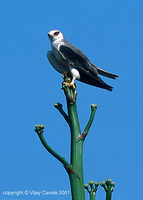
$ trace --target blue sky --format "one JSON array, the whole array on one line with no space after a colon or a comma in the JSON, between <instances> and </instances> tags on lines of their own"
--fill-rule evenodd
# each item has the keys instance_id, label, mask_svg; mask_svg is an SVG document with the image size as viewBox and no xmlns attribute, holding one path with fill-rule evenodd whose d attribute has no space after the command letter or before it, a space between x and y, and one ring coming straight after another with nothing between
<instances>
[{"instance_id":1,"label":"blue sky","mask_svg":"<svg viewBox=\"0 0 143 200\"><path fill-rule=\"evenodd\" d=\"M67 40L82 50L93 63L108 71L118 74L121 77L116 81L103 77L106 82L114 87L113 93L78 82L77 83L78 98L77 103L81 130L83 130L86 124L90 114L90 105L94 103L98 105L95 119L84 145L84 178L86 183L91 180L101 182L110 177L116 184L112 199L120 200L135 199L141 199L143 195L142 186L143 172L143 147L142 143L143 139L142 127L143 121L143 94L142 90L143 58L143 28L142 24L143 18L142 10L143 4L141 0L132 1L123 0L118 1L108 0L82 1L60 1L32 0L0 1L0 24L1 28L0 35L0 58L1 74L0 83L1 87L0 102L1 113L0 118L1 129L0 152L1 163L0 170L0 199L48 199L52 200L71 199L70 195L45 196L41 194L38 198L31 194L26 195L12 196L6 195L8 191L44 191L58 191L62 190L69 191L70 187L68 177L62 165L45 150L34 131L35 124L45 124L45 136L49 144L58 152L69 161L70 143L70 134L66 123L54 107L54 103L59 102L63 104L66 111L65 97L61 89L62 77L50 65L46 57L47 50L51 49L49 40L46 33L53 29L58 29L62 31ZM104 199L105 194L100 187L97 193L97 199ZM87 193L85 199L89 199Z\"/></svg>"}]
</instances>

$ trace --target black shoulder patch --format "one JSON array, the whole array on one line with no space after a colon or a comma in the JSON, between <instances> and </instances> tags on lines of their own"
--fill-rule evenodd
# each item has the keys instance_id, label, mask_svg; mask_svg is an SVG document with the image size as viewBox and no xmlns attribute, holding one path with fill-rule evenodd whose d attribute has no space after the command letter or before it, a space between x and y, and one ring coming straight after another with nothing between
<instances>
[{"instance_id":1,"label":"black shoulder patch","mask_svg":"<svg viewBox=\"0 0 143 200\"><path fill-rule=\"evenodd\" d=\"M60 47L60 51L63 55L64 57L70 61L75 63L76 62L81 63L82 64L86 62L86 60L80 55L74 52L75 51L70 48L66 46L62 45Z\"/></svg>"}]
</instances>

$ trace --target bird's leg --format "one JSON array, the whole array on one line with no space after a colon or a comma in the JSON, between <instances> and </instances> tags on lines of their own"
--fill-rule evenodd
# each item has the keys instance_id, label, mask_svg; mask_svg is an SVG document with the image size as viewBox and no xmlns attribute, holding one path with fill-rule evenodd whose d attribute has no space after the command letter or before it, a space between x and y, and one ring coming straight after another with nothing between
<instances>
[{"instance_id":1,"label":"bird's leg","mask_svg":"<svg viewBox=\"0 0 143 200\"><path fill-rule=\"evenodd\" d=\"M69 79L68 82L63 82L64 85L68 85L73 87L74 90L75 88L74 84L75 78L73 78L71 83L70 81L71 81L69 77ZM68 74L72 74L70 72L70 70L68 70L64 72L62 76L64 78L68 76Z\"/></svg>"},{"instance_id":2,"label":"bird's leg","mask_svg":"<svg viewBox=\"0 0 143 200\"><path fill-rule=\"evenodd\" d=\"M76 69L71 65L69 67L72 77L73 77L71 83L69 85L73 87L74 90L75 88L75 87L74 83L76 79L80 78L80 75L78 70Z\"/></svg>"},{"instance_id":3,"label":"bird's leg","mask_svg":"<svg viewBox=\"0 0 143 200\"><path fill-rule=\"evenodd\" d=\"M68 83L69 82L63 82L64 85L68 85L72 87L74 90L75 88L75 87L74 83L76 79L80 78L80 75L77 69L76 69L70 65L69 68L69 70L63 73L63 77L67 76L67 74L70 74L72 77L72 81Z\"/></svg>"},{"instance_id":4,"label":"bird's leg","mask_svg":"<svg viewBox=\"0 0 143 200\"><path fill-rule=\"evenodd\" d=\"M73 78L71 82L68 84L73 87L74 90L75 88L74 81L75 83L75 78Z\"/></svg>"}]
</instances>

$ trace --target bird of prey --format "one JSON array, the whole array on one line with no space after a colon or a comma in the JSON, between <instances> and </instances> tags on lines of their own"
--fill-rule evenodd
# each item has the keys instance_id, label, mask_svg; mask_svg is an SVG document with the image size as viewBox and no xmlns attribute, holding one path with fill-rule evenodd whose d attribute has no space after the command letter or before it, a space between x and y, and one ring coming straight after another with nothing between
<instances>
[{"instance_id":1,"label":"bird of prey","mask_svg":"<svg viewBox=\"0 0 143 200\"><path fill-rule=\"evenodd\" d=\"M74 83L76 79L82 82L101 88L111 91L112 91L113 87L109 85L106 84L98 75L98 74L114 79L115 79L119 76L116 75L103 70L91 63L84 53L81 52L78 48L66 41L61 31L57 30L51 30L48 34L49 38L51 42L52 51L48 51L47 54L48 59L51 64L58 72L63 74L70 73L72 79L71 83L68 84L74 88Z\"/></svg>"}]
</instances>

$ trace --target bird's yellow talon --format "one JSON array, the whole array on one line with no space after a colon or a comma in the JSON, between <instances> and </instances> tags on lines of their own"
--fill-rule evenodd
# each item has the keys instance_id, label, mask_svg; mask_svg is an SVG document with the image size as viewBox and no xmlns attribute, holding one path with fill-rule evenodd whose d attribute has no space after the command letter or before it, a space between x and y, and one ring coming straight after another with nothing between
<instances>
[{"instance_id":1,"label":"bird's yellow talon","mask_svg":"<svg viewBox=\"0 0 143 200\"><path fill-rule=\"evenodd\" d=\"M73 87L74 90L75 88L74 81L72 81L69 85Z\"/></svg>"},{"instance_id":2,"label":"bird's yellow talon","mask_svg":"<svg viewBox=\"0 0 143 200\"><path fill-rule=\"evenodd\" d=\"M63 85L67 85L73 88L74 90L76 88L74 84L74 81L70 82L72 83L63 82Z\"/></svg>"}]
</instances>

